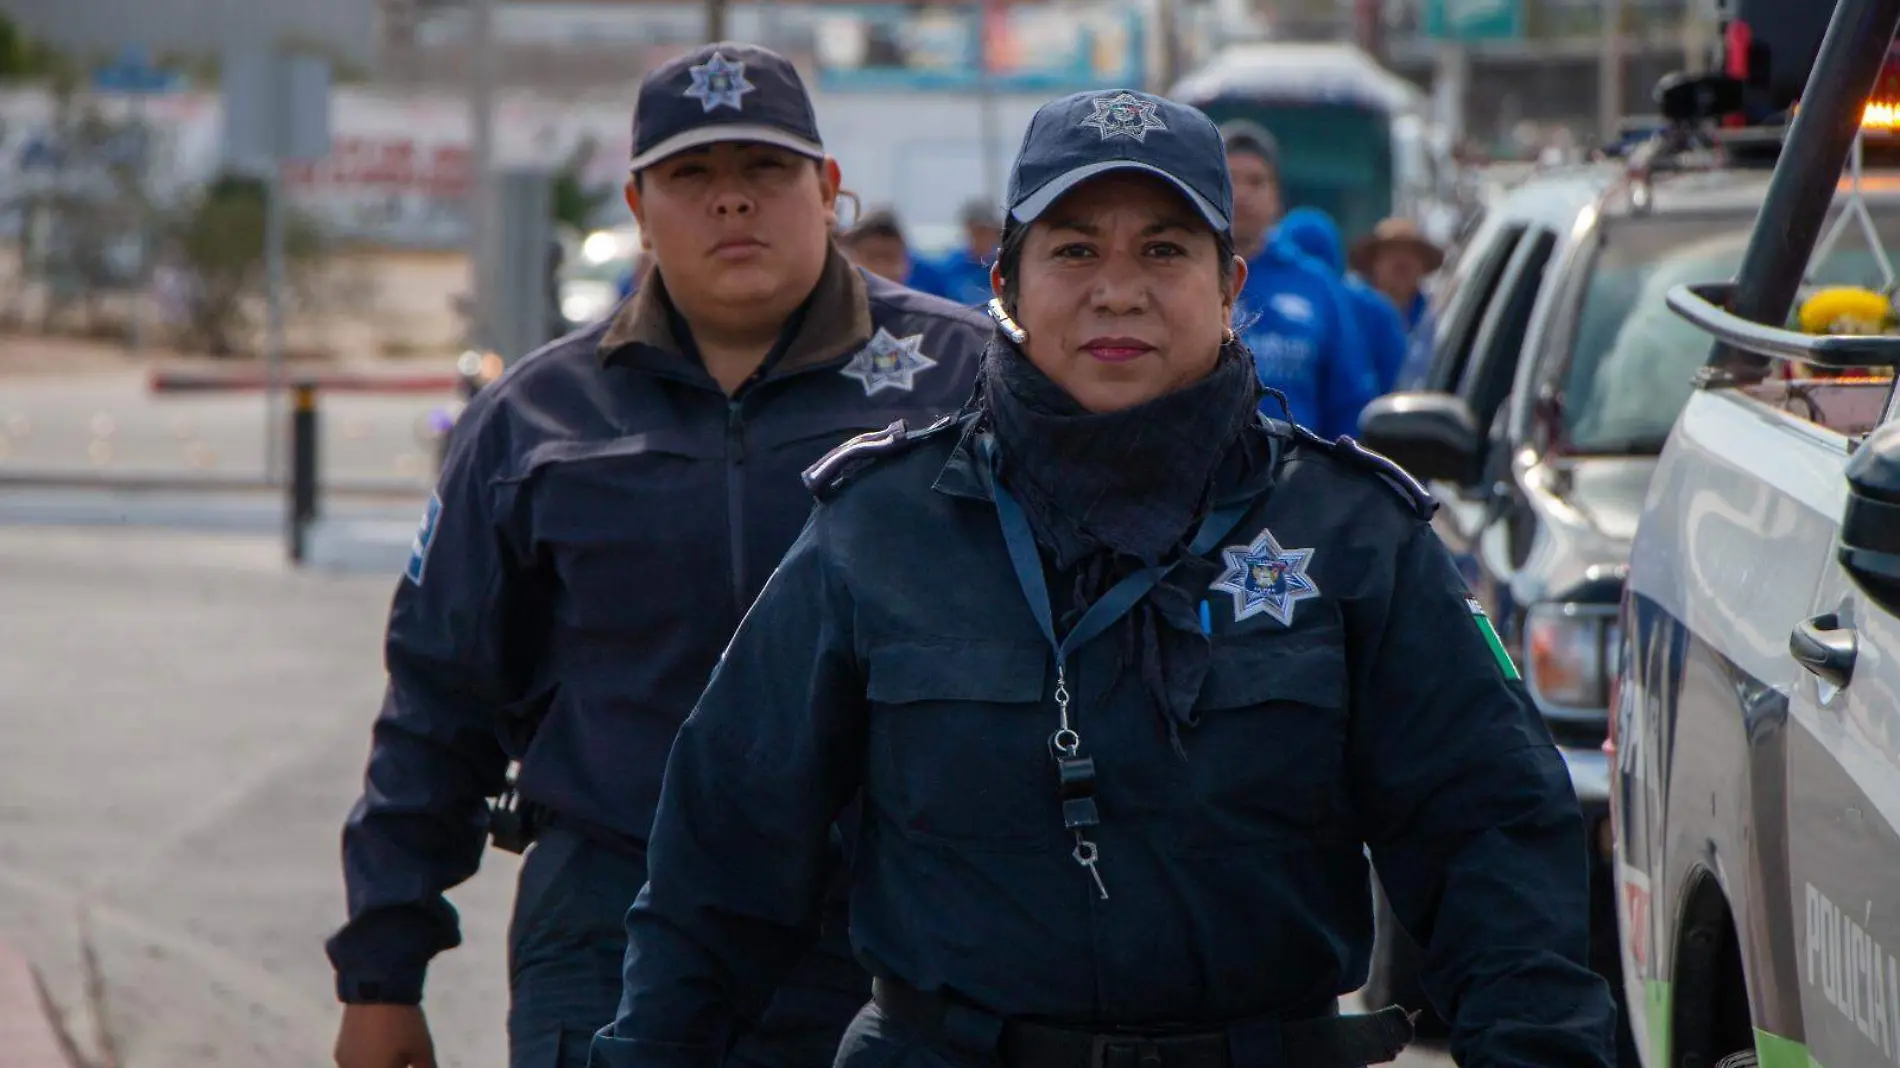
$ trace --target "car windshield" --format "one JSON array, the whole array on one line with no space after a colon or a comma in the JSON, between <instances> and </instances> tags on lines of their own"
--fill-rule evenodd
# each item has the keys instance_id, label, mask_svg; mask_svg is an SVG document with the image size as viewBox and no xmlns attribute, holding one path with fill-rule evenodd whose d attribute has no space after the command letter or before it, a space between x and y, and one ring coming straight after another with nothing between
<instances>
[{"instance_id":1,"label":"car windshield","mask_svg":"<svg viewBox=\"0 0 1900 1068\"><path fill-rule=\"evenodd\" d=\"M1581 453L1657 453L1694 388L1694 375L1710 355L1709 335L1668 310L1663 295L1676 284L1721 282L1735 277L1755 217L1751 212L1716 215L1661 215L1613 220L1605 225L1583 300L1562 395L1566 437L1570 450ZM1857 227L1851 226L1813 277L1816 285L1853 285L1883 290L1886 279ZM1900 204L1870 204L1884 248L1900 249Z\"/></svg>"}]
</instances>

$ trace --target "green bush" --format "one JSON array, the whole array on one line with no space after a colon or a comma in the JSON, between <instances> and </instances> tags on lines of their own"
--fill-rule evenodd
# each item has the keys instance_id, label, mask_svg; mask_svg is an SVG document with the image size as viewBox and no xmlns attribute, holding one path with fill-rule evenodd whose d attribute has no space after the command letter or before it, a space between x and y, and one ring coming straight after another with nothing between
<instances>
[{"instance_id":1,"label":"green bush","mask_svg":"<svg viewBox=\"0 0 1900 1068\"><path fill-rule=\"evenodd\" d=\"M256 179L227 175L215 179L173 227L171 242L178 261L191 280L186 340L191 346L221 357L237 354L255 326L251 312L253 298L265 297L267 284L265 250L266 207L264 183ZM307 295L327 249L322 232L310 219L294 211L286 211L285 226L286 303Z\"/></svg>"}]
</instances>

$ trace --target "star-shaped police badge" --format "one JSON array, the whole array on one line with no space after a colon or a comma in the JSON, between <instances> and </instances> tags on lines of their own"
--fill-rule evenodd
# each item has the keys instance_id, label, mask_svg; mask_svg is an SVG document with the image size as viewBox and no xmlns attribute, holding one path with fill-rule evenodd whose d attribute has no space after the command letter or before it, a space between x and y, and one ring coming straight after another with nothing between
<instances>
[{"instance_id":1,"label":"star-shaped police badge","mask_svg":"<svg viewBox=\"0 0 1900 1068\"><path fill-rule=\"evenodd\" d=\"M1094 110L1080 125L1096 129L1104 141L1116 136L1125 136L1144 143L1148 132L1154 130L1166 131L1167 127L1157 116L1158 104L1143 100L1125 91L1113 96L1095 97L1092 102Z\"/></svg>"},{"instance_id":2,"label":"star-shaped police badge","mask_svg":"<svg viewBox=\"0 0 1900 1068\"><path fill-rule=\"evenodd\" d=\"M916 374L937 365L937 361L921 352L922 334L896 338L881 326L872 338L841 371L843 375L859 380L868 396L884 389L912 391Z\"/></svg>"},{"instance_id":3,"label":"star-shaped police badge","mask_svg":"<svg viewBox=\"0 0 1900 1068\"><path fill-rule=\"evenodd\" d=\"M1263 529L1250 545L1223 548L1226 569L1209 588L1233 594L1235 622L1239 622L1260 614L1267 614L1287 626L1291 625L1295 607L1299 601L1319 596L1320 590L1305 571L1315 552L1311 549L1283 550L1269 529Z\"/></svg>"},{"instance_id":4,"label":"star-shaped police badge","mask_svg":"<svg viewBox=\"0 0 1900 1068\"><path fill-rule=\"evenodd\" d=\"M756 89L745 77L745 63L729 60L720 53L715 52L706 64L693 66L688 70L693 81L683 96L700 100L704 111L709 113L722 105L739 111L743 108L742 96Z\"/></svg>"}]
</instances>

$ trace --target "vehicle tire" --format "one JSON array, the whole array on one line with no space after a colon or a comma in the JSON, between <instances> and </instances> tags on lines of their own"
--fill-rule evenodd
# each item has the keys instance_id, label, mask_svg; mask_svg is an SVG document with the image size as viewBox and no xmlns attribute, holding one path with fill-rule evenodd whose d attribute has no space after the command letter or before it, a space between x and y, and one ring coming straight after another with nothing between
<instances>
[{"instance_id":1,"label":"vehicle tire","mask_svg":"<svg viewBox=\"0 0 1900 1068\"><path fill-rule=\"evenodd\" d=\"M1421 978L1423 950L1403 928L1392 911L1375 877L1373 884L1376 932L1371 964L1363 996L1367 1009L1374 1010L1396 1004L1418 1015L1414 1024L1415 1038L1422 1040L1442 1040L1449 1035L1449 1027L1430 1004L1425 995Z\"/></svg>"}]
</instances>

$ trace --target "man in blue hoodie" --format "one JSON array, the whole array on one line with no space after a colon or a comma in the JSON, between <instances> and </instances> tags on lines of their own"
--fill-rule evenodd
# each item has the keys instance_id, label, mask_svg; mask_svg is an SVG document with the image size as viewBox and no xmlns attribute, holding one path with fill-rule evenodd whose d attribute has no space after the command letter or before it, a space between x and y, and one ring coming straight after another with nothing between
<instances>
[{"instance_id":1,"label":"man in blue hoodie","mask_svg":"<svg viewBox=\"0 0 1900 1068\"><path fill-rule=\"evenodd\" d=\"M986 305L992 295L989 272L1000 238L1001 221L997 209L982 199L974 199L965 204L959 216L967 238L963 245L934 260L919 262L908 284L913 288L968 306Z\"/></svg>"},{"instance_id":2,"label":"man in blue hoodie","mask_svg":"<svg viewBox=\"0 0 1900 1068\"><path fill-rule=\"evenodd\" d=\"M1256 124L1240 121L1222 127L1234 193L1233 229L1238 252L1248 261L1249 273L1234 312L1234 326L1253 353L1261 384L1283 396L1292 420L1328 438L1356 433L1361 410L1379 394L1378 376L1360 339L1343 288L1329 272L1287 243L1268 240L1280 216L1282 203L1274 138ZM1278 417L1279 401L1270 393L1261 405L1264 412Z\"/></svg>"},{"instance_id":3,"label":"man in blue hoodie","mask_svg":"<svg viewBox=\"0 0 1900 1068\"><path fill-rule=\"evenodd\" d=\"M1324 210L1308 206L1289 211L1275 232L1274 241L1284 240L1330 272L1342 285L1358 332L1377 373L1379 393L1392 391L1408 352L1405 325L1392 302L1354 274L1347 272L1344 244L1336 223Z\"/></svg>"}]
</instances>

